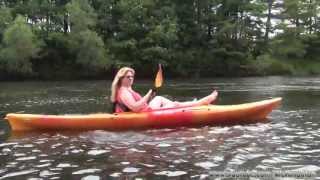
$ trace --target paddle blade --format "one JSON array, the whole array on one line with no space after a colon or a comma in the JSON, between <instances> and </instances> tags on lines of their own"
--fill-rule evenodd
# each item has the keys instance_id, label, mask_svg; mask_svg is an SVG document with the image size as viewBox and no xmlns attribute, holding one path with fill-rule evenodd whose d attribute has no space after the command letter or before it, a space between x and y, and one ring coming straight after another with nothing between
<instances>
[{"instance_id":1,"label":"paddle blade","mask_svg":"<svg viewBox=\"0 0 320 180\"><path fill-rule=\"evenodd\" d=\"M155 87L158 88L162 86L163 82L163 76L161 64L159 64L159 68L157 74L156 73L155 83Z\"/></svg>"}]
</instances>

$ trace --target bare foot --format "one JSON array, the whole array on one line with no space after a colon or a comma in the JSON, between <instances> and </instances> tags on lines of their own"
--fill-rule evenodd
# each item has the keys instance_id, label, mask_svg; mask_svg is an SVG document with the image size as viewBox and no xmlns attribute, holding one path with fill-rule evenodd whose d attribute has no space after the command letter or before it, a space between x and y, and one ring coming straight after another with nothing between
<instances>
[{"instance_id":1,"label":"bare foot","mask_svg":"<svg viewBox=\"0 0 320 180\"><path fill-rule=\"evenodd\" d=\"M208 96L210 97L209 100L210 101L209 104L216 100L217 96L218 96L218 92L215 90Z\"/></svg>"},{"instance_id":2,"label":"bare foot","mask_svg":"<svg viewBox=\"0 0 320 180\"><path fill-rule=\"evenodd\" d=\"M217 97L218 95L218 93L215 89L212 93L204 98L204 104L207 105L213 102Z\"/></svg>"}]
</instances>

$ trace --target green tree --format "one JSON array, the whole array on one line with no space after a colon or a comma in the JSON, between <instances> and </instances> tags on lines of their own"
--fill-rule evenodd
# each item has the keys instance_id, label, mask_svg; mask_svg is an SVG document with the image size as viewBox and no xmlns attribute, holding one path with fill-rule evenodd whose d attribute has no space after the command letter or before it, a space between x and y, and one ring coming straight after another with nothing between
<instances>
[{"instance_id":1,"label":"green tree","mask_svg":"<svg viewBox=\"0 0 320 180\"><path fill-rule=\"evenodd\" d=\"M39 78L62 78L70 76L77 78L85 76L97 76L101 73L112 72L112 68L130 64L139 71L139 75L146 77L154 73L148 69L155 69L160 61L165 66L167 74L182 76L221 76L250 74L262 69L266 74L274 72L289 73L295 71L292 65L298 58L300 63L319 59L320 27L320 0L258 0L254 1L248 0L154 0L0 0L0 36L1 72L19 73L21 65L23 72L35 72ZM24 27L14 28L18 26L16 21L12 20L19 15L23 15ZM282 20L282 24L275 26L271 23L275 19ZM39 52L39 42L44 42L41 47ZM17 42L10 40L17 36ZM275 14L276 10L280 10L281 14ZM22 44L32 44L22 48ZM33 39L28 42L24 39Z\"/></svg>"},{"instance_id":2,"label":"green tree","mask_svg":"<svg viewBox=\"0 0 320 180\"><path fill-rule=\"evenodd\" d=\"M4 47L0 53L0 63L5 67L8 72L22 74L28 74L32 73L32 66L31 59L36 56L40 49L40 44L30 27L26 23L25 18L21 16L17 16L15 20L12 25L7 28L4 33Z\"/></svg>"},{"instance_id":3,"label":"green tree","mask_svg":"<svg viewBox=\"0 0 320 180\"><path fill-rule=\"evenodd\" d=\"M165 65L170 63L173 59L174 49L177 43L177 25L175 12L171 1L161 1L145 0L141 1L131 0L121 0L117 2L112 1L108 4L109 8L103 7L105 14L109 19L110 24L104 26L100 26L104 31L108 33L108 46L114 55L114 66L131 65L135 66L138 69L148 69L156 66L160 62Z\"/></svg>"},{"instance_id":4,"label":"green tree","mask_svg":"<svg viewBox=\"0 0 320 180\"><path fill-rule=\"evenodd\" d=\"M305 0L284 0L284 9L281 15L283 19L282 23L277 26L277 29L283 32L274 38L271 44L272 54L275 56L282 58L302 58L306 55L308 46L307 38L304 37L308 35L306 34L311 34L313 31L313 22L309 20L315 16L314 6L316 7L315 1Z\"/></svg>"},{"instance_id":5,"label":"green tree","mask_svg":"<svg viewBox=\"0 0 320 180\"><path fill-rule=\"evenodd\" d=\"M10 8L2 7L0 4L0 44L3 36L3 34L4 32L7 27L11 22L12 24L13 17L12 19L11 10Z\"/></svg>"},{"instance_id":6,"label":"green tree","mask_svg":"<svg viewBox=\"0 0 320 180\"><path fill-rule=\"evenodd\" d=\"M281 59L299 58L303 58L305 56L306 52L306 44L304 44L301 38L297 37L297 33L296 29L293 29L287 28L285 32L284 33L279 35L271 41L271 51L273 55Z\"/></svg>"},{"instance_id":7,"label":"green tree","mask_svg":"<svg viewBox=\"0 0 320 180\"><path fill-rule=\"evenodd\" d=\"M176 49L178 41L178 34L177 36L178 27L176 15L173 8L171 4L165 1L161 1L154 3L151 9L147 14L146 18L148 29L148 31L146 32L143 40L141 40L141 46L143 47L141 56L143 63L147 63L156 68L156 64L161 63L165 65L168 64L172 64L172 63Z\"/></svg>"},{"instance_id":8,"label":"green tree","mask_svg":"<svg viewBox=\"0 0 320 180\"><path fill-rule=\"evenodd\" d=\"M104 46L104 43L97 33L94 32L89 30L85 30L85 31L78 32L80 33L75 37L74 42L78 45L75 45L73 51L74 49L77 53L77 57L76 58L78 63L85 66L103 68L108 66L106 65L109 65L107 61L107 53Z\"/></svg>"},{"instance_id":9,"label":"green tree","mask_svg":"<svg viewBox=\"0 0 320 180\"><path fill-rule=\"evenodd\" d=\"M265 26L266 27L265 29L265 33L264 37L265 43L268 43L269 39L269 35L271 31L272 33L272 26L271 22L272 16L272 14L273 16L272 11L274 4L275 1L273 0L266 0L267 6L267 15L266 13L267 18Z\"/></svg>"},{"instance_id":10,"label":"green tree","mask_svg":"<svg viewBox=\"0 0 320 180\"><path fill-rule=\"evenodd\" d=\"M110 63L107 54L102 38L95 32L90 29L94 27L96 23L97 19L96 18L97 16L93 9L87 0L73 0L65 6L70 16L71 27L71 31L69 35L69 47L71 51L75 54L76 62L84 67L87 67L104 69L108 67Z\"/></svg>"},{"instance_id":11,"label":"green tree","mask_svg":"<svg viewBox=\"0 0 320 180\"><path fill-rule=\"evenodd\" d=\"M94 10L89 3L88 0L73 0L67 4L66 7L68 13L70 17L71 27L72 34L73 33L77 33L81 31L86 30L89 28L91 28L96 25L97 21L97 16Z\"/></svg>"}]
</instances>

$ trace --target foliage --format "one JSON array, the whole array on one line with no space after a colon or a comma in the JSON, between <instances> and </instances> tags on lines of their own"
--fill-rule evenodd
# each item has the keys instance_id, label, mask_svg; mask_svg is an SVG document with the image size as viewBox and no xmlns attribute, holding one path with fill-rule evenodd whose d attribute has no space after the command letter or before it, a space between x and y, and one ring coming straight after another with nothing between
<instances>
[{"instance_id":1,"label":"foliage","mask_svg":"<svg viewBox=\"0 0 320 180\"><path fill-rule=\"evenodd\" d=\"M1 64L3 64L8 72L19 73L24 74L28 74L32 73L32 69L31 58L35 57L39 51L40 45L38 40L37 40L30 27L26 24L25 19L21 16L17 16L13 24L8 27L4 33L4 37L3 39L4 43L4 47L5 48L1 49L0 56Z\"/></svg>"},{"instance_id":2,"label":"foliage","mask_svg":"<svg viewBox=\"0 0 320 180\"><path fill-rule=\"evenodd\" d=\"M296 31L293 31L287 30L284 34L280 35L272 41L271 46L273 56L274 54L276 57L289 58L302 58L305 56L306 52L307 45L305 43L304 44L300 38L295 36Z\"/></svg>"},{"instance_id":3,"label":"foliage","mask_svg":"<svg viewBox=\"0 0 320 180\"><path fill-rule=\"evenodd\" d=\"M230 76L247 75L289 74L316 74L320 71L315 70L319 61L320 43L320 0L258 0L254 1L248 0L174 0L54 0L0 0L0 63L1 75L6 74L9 78L18 74L32 74L37 78L50 79L83 78L92 77L99 78L112 77L115 69L122 66L132 66L138 71L137 75L148 77L153 76L157 63L163 63L166 76L178 77ZM270 22L281 22L276 24Z\"/></svg>"},{"instance_id":4,"label":"foliage","mask_svg":"<svg viewBox=\"0 0 320 180\"><path fill-rule=\"evenodd\" d=\"M293 66L291 64L284 61L280 61L273 58L268 54L264 54L266 55L259 56L255 62L253 63L253 67L257 74L262 75L278 75L289 74L293 74L294 70Z\"/></svg>"},{"instance_id":5,"label":"foliage","mask_svg":"<svg viewBox=\"0 0 320 180\"><path fill-rule=\"evenodd\" d=\"M80 31L78 35L74 37L73 42L72 41L73 46L72 50L75 51L77 62L78 63L84 66L93 67L107 67L105 66L109 64L108 63L106 55L107 54L105 48L104 49L104 44L101 38L96 33L89 30L84 30L86 31Z\"/></svg>"},{"instance_id":6,"label":"foliage","mask_svg":"<svg viewBox=\"0 0 320 180\"><path fill-rule=\"evenodd\" d=\"M0 6L0 42L1 42L3 34L8 25L12 22L11 10L9 8L3 7Z\"/></svg>"},{"instance_id":7,"label":"foliage","mask_svg":"<svg viewBox=\"0 0 320 180\"><path fill-rule=\"evenodd\" d=\"M91 68L106 68L108 64L107 51L104 46L104 43L101 37L94 31L90 30L96 23L96 14L93 9L90 5L87 0L73 0L65 6L69 14L70 12L71 31L69 39L69 48L71 52L75 55L76 62L84 67Z\"/></svg>"},{"instance_id":8,"label":"foliage","mask_svg":"<svg viewBox=\"0 0 320 180\"><path fill-rule=\"evenodd\" d=\"M79 33L79 32L87 30L89 27L93 27L96 23L96 16L97 16L93 9L90 5L88 1L89 0L72 0L71 2L66 5L67 12L70 17L71 27L71 31L74 33Z\"/></svg>"}]
</instances>

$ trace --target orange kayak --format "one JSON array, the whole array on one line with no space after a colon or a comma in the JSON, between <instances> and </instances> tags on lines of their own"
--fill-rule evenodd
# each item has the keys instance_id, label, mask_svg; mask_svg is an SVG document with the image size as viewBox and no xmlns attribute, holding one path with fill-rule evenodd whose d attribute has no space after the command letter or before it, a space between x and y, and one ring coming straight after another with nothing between
<instances>
[{"instance_id":1,"label":"orange kayak","mask_svg":"<svg viewBox=\"0 0 320 180\"><path fill-rule=\"evenodd\" d=\"M267 115L281 103L282 98L275 98L256 102L234 105L214 105L191 107L172 108L138 113L130 112L115 114L103 113L83 115L58 115L24 114L17 114L11 113L6 115L5 119L8 120L13 131L24 131L47 130L93 130L102 129L114 131L118 131L144 129L167 128L173 128L183 126L189 126L220 125L243 124L261 122L266 119Z\"/></svg>"}]
</instances>

